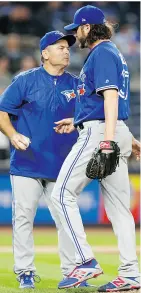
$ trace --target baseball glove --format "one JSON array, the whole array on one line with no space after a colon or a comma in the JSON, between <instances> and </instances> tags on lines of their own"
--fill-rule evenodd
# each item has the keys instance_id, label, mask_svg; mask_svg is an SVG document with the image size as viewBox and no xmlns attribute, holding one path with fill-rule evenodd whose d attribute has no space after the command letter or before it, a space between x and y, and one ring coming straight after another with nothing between
<instances>
[{"instance_id":1,"label":"baseball glove","mask_svg":"<svg viewBox=\"0 0 141 293\"><path fill-rule=\"evenodd\" d=\"M86 168L86 176L91 179L97 179L101 181L104 178L116 171L116 168L119 163L120 148L119 147L116 142L112 141L101 141L99 144L98 149L95 149L94 154L93 152L92 157L88 163L87 167Z\"/></svg>"}]
</instances>

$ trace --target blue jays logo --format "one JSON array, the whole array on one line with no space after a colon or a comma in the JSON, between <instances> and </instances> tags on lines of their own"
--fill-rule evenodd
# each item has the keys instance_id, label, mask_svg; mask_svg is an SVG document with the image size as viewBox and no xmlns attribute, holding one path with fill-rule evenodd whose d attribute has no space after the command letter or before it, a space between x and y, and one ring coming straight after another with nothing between
<instances>
[{"instance_id":1,"label":"blue jays logo","mask_svg":"<svg viewBox=\"0 0 141 293\"><path fill-rule=\"evenodd\" d=\"M60 93L66 96L64 97L66 97L68 102L72 99L76 97L76 93L75 95L74 90L66 90Z\"/></svg>"},{"instance_id":2,"label":"blue jays logo","mask_svg":"<svg viewBox=\"0 0 141 293\"><path fill-rule=\"evenodd\" d=\"M83 96L84 95L86 91L85 88L85 84L84 83L80 85L78 85L77 90L79 96Z\"/></svg>"}]
</instances>

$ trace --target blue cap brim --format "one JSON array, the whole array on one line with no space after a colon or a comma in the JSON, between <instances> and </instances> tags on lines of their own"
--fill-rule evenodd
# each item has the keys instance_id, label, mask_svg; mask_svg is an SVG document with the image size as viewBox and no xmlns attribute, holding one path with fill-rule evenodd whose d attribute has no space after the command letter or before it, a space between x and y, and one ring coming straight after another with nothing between
<instances>
[{"instance_id":1,"label":"blue cap brim","mask_svg":"<svg viewBox=\"0 0 141 293\"><path fill-rule=\"evenodd\" d=\"M67 41L70 48L74 43L75 45L76 40L75 36L70 34L65 36L64 36L58 40L60 40L63 39Z\"/></svg>"},{"instance_id":2,"label":"blue cap brim","mask_svg":"<svg viewBox=\"0 0 141 293\"><path fill-rule=\"evenodd\" d=\"M73 24L70 24L64 27L64 28L66 31L73 30L80 26L81 25L77 24L71 23Z\"/></svg>"}]
</instances>

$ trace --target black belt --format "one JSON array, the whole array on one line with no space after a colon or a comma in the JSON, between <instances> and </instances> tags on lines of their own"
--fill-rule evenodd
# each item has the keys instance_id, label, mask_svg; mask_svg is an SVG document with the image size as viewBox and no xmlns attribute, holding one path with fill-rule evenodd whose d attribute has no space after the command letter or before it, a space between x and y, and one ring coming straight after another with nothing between
<instances>
[{"instance_id":1,"label":"black belt","mask_svg":"<svg viewBox=\"0 0 141 293\"><path fill-rule=\"evenodd\" d=\"M84 129L84 127L83 123L81 123L75 126L77 127L75 128L79 128L80 130ZM103 123L105 122L105 119L96 119L98 120L102 121L100 122ZM90 120L93 121L95 120ZM89 121L84 121L87 122Z\"/></svg>"},{"instance_id":2,"label":"black belt","mask_svg":"<svg viewBox=\"0 0 141 293\"><path fill-rule=\"evenodd\" d=\"M84 127L83 123L79 123L79 124L74 127L81 129L79 130L82 130L84 129ZM105 119L96 119L102 122L100 123L105 123ZM125 121L122 119L118 120L116 121ZM95 120L90 120L93 121ZM86 122L86 121L85 120L85 122Z\"/></svg>"},{"instance_id":3,"label":"black belt","mask_svg":"<svg viewBox=\"0 0 141 293\"><path fill-rule=\"evenodd\" d=\"M79 123L81 124L76 125L76 128L79 128L80 130L84 129L84 127L83 123Z\"/></svg>"}]
</instances>

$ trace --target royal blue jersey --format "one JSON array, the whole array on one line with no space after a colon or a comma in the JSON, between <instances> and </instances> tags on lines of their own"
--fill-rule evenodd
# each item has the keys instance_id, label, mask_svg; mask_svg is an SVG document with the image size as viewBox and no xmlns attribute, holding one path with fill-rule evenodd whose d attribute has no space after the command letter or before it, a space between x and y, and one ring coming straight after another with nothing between
<instances>
[{"instance_id":1,"label":"royal blue jersey","mask_svg":"<svg viewBox=\"0 0 141 293\"><path fill-rule=\"evenodd\" d=\"M78 78L65 71L61 76L51 76L42 66L25 72L24 72L15 77L12 83L4 92L0 98L0 110L9 113L13 125L18 132L30 138L31 142L26 151L17 150L11 145L10 168L10 174L28 177L35 177L52 179L56 179L60 170L62 164L71 149L72 145L77 141L77 131L71 134L65 134L61 135L56 133L53 128L55 126L53 122L66 118L74 116L74 112L76 92L78 82Z\"/></svg>"},{"instance_id":2,"label":"royal blue jersey","mask_svg":"<svg viewBox=\"0 0 141 293\"><path fill-rule=\"evenodd\" d=\"M75 126L82 122L86 121L95 120L105 120L104 109L104 99L102 93L103 90L108 89L116 89L119 95L118 114L118 119L123 120L127 119L129 115L129 74L127 65L125 59L115 45L110 41L104 41L99 44L92 49L88 56L80 73L77 91L78 95L76 100L75 117Z\"/></svg>"}]
</instances>

